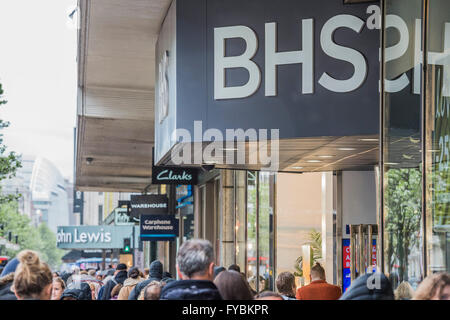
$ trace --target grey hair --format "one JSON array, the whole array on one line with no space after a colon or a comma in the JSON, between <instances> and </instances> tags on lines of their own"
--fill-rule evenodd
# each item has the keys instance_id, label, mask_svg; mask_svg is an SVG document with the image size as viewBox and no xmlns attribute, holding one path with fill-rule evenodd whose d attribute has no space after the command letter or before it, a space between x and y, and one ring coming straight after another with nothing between
<instances>
[{"instance_id":1,"label":"grey hair","mask_svg":"<svg viewBox=\"0 0 450 320\"><path fill-rule=\"evenodd\" d=\"M177 264L180 272L184 275L190 278L193 275L197 273L205 273L210 265L214 260L214 255L213 248L211 244L208 240L198 239L192 239L182 244L178 252L177 257Z\"/></svg>"}]
</instances>

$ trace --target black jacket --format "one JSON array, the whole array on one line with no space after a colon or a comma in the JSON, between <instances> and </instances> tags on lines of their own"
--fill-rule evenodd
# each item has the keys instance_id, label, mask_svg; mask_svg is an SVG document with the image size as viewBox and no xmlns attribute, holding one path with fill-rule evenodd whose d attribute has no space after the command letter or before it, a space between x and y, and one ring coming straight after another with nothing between
<instances>
[{"instance_id":1,"label":"black jacket","mask_svg":"<svg viewBox=\"0 0 450 320\"><path fill-rule=\"evenodd\" d=\"M161 293L160 299L163 300L223 300L217 288L213 282L205 280L179 280L170 282L164 287Z\"/></svg>"},{"instance_id":2,"label":"black jacket","mask_svg":"<svg viewBox=\"0 0 450 320\"><path fill-rule=\"evenodd\" d=\"M90 286L86 283L81 283L79 288L70 289L66 289L63 293L60 299L61 300L62 300L66 297L71 297L77 300L92 300L91 291Z\"/></svg>"},{"instance_id":3,"label":"black jacket","mask_svg":"<svg viewBox=\"0 0 450 320\"><path fill-rule=\"evenodd\" d=\"M158 281L158 282L162 280L163 272L163 266L161 262L157 260L153 261L150 265L149 272L149 278L137 284L131 291L129 295L128 300L137 300L139 296L141 291L151 282L154 281Z\"/></svg>"},{"instance_id":4,"label":"black jacket","mask_svg":"<svg viewBox=\"0 0 450 320\"><path fill-rule=\"evenodd\" d=\"M11 273L1 278L0 279L0 300L17 300L17 299L14 293L10 289L13 283L14 277L14 273Z\"/></svg>"},{"instance_id":5,"label":"black jacket","mask_svg":"<svg viewBox=\"0 0 450 320\"><path fill-rule=\"evenodd\" d=\"M350 287L342 296L339 300L394 300L394 296L391 284L385 275L381 273L377 273L373 275L371 274L365 274L361 276L354 280ZM374 278L369 279L372 275Z\"/></svg>"},{"instance_id":6,"label":"black jacket","mask_svg":"<svg viewBox=\"0 0 450 320\"><path fill-rule=\"evenodd\" d=\"M127 271L119 271L116 276L105 284L105 288L104 288L102 296L100 300L109 300L111 297L111 292L114 287L119 283L123 284L123 283L127 278Z\"/></svg>"}]
</instances>

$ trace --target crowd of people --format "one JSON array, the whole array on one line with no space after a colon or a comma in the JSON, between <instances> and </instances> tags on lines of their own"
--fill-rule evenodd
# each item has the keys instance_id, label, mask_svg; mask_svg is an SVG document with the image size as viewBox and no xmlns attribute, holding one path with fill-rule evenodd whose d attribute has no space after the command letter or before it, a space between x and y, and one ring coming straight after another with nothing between
<instances>
[{"instance_id":1,"label":"crowd of people","mask_svg":"<svg viewBox=\"0 0 450 320\"><path fill-rule=\"evenodd\" d=\"M450 275L446 273L433 274L423 280L415 292L407 282L401 283L394 292L387 277L381 273L363 275L354 280L350 288L342 295L340 287L327 283L323 267L318 262L311 268L309 284L297 289L294 275L289 272L281 272L276 279L277 292L265 290L259 293L255 292L237 265L232 265L227 268L214 266L214 253L211 243L206 240L195 239L185 242L180 248L177 255L178 281L169 273L164 271L161 261L153 261L148 269L140 270L136 267L128 267L121 263L112 269L102 271L74 269L72 273L53 273L47 264L41 260L36 252L28 250L22 251L4 267L0 279L0 300L254 300L403 300L407 299L422 300L450 300ZM372 286L368 284L375 275L377 278L376 285Z\"/></svg>"}]
</instances>

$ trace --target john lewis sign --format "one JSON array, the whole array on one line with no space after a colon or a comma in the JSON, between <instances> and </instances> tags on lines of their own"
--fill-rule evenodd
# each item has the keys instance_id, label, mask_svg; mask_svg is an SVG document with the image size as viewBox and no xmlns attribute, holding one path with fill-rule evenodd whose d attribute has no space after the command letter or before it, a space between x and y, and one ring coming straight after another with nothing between
<instances>
[{"instance_id":1,"label":"john lewis sign","mask_svg":"<svg viewBox=\"0 0 450 320\"><path fill-rule=\"evenodd\" d=\"M138 243L139 230L139 226L60 226L57 230L57 247L63 249L119 249L123 247L123 238L133 238L133 228L135 228L134 232L135 236L135 243Z\"/></svg>"}]
</instances>

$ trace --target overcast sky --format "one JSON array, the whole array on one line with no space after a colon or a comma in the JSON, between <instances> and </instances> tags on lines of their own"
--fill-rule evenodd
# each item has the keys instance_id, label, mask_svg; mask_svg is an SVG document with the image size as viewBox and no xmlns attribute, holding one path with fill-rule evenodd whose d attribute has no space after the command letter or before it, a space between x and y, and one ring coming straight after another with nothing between
<instances>
[{"instance_id":1,"label":"overcast sky","mask_svg":"<svg viewBox=\"0 0 450 320\"><path fill-rule=\"evenodd\" d=\"M3 130L4 142L10 149L22 154L41 156L53 162L65 178L73 179L74 138L73 133L76 122L76 60L77 38L76 29L71 25L68 17L71 8L75 7L77 0L0 0L0 78L8 103L0 108L0 118L11 122L10 128Z\"/></svg>"}]
</instances>

